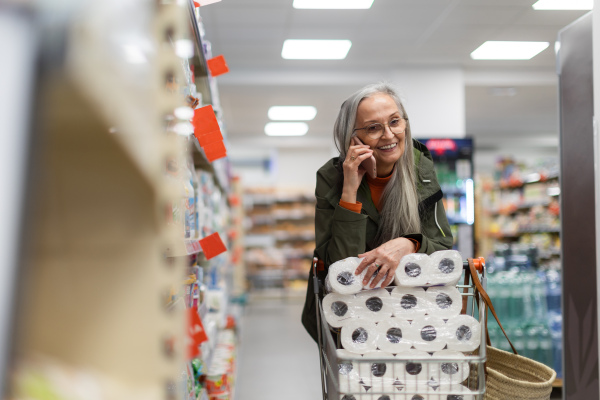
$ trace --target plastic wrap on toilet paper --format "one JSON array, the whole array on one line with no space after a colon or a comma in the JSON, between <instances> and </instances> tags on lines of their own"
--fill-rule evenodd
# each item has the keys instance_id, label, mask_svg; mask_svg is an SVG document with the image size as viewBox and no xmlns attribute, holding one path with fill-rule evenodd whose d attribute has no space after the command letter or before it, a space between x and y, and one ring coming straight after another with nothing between
<instances>
[{"instance_id":1,"label":"plastic wrap on toilet paper","mask_svg":"<svg viewBox=\"0 0 600 400\"><path fill-rule=\"evenodd\" d=\"M329 280L329 275L327 275L324 280L324 287L325 293L332 293L333 291L331 284Z\"/></svg>"},{"instance_id":2,"label":"plastic wrap on toilet paper","mask_svg":"<svg viewBox=\"0 0 600 400\"><path fill-rule=\"evenodd\" d=\"M426 295L424 289L419 287L399 287L399 286L392 289L391 296L394 316L404 318L411 320L417 316L424 316L429 308Z\"/></svg>"},{"instance_id":3,"label":"plastic wrap on toilet paper","mask_svg":"<svg viewBox=\"0 0 600 400\"><path fill-rule=\"evenodd\" d=\"M322 302L323 312L326 320L330 326L337 328L341 327L346 321L356 317L355 310L357 307L354 295L346 295L335 293L330 293L324 297Z\"/></svg>"},{"instance_id":4,"label":"plastic wrap on toilet paper","mask_svg":"<svg viewBox=\"0 0 600 400\"><path fill-rule=\"evenodd\" d=\"M393 383L393 376L392 372L395 358L393 354L382 351L375 351L373 352L365 353L362 358L359 368L359 374L364 382L376 382L388 380L390 384ZM389 363L385 361L389 359Z\"/></svg>"},{"instance_id":5,"label":"plastic wrap on toilet paper","mask_svg":"<svg viewBox=\"0 0 600 400\"><path fill-rule=\"evenodd\" d=\"M428 315L438 316L446 319L460 314L462 307L462 296L459 290L454 286L437 286L428 288L425 295L427 302L428 309L427 312Z\"/></svg>"},{"instance_id":6,"label":"plastic wrap on toilet paper","mask_svg":"<svg viewBox=\"0 0 600 400\"><path fill-rule=\"evenodd\" d=\"M388 291L384 288L361 291L355 295L354 307L354 313L357 318L366 319L374 322L378 322L390 318L393 314L392 300Z\"/></svg>"},{"instance_id":7,"label":"plastic wrap on toilet paper","mask_svg":"<svg viewBox=\"0 0 600 400\"><path fill-rule=\"evenodd\" d=\"M425 385L428 379L429 362L420 362L419 360L427 361L431 358L430 354L426 352L414 349L409 349L408 351L397 354L393 372L394 376L394 381L393 385L395 389L395 393L404 393L408 387L412 387L418 384L422 386Z\"/></svg>"},{"instance_id":8,"label":"plastic wrap on toilet paper","mask_svg":"<svg viewBox=\"0 0 600 400\"><path fill-rule=\"evenodd\" d=\"M360 355L354 354L342 349L337 349L336 354L338 358L338 373L339 391L342 393L356 393L360 391L360 377L358 371L358 367L354 359L362 357Z\"/></svg>"},{"instance_id":9,"label":"plastic wrap on toilet paper","mask_svg":"<svg viewBox=\"0 0 600 400\"><path fill-rule=\"evenodd\" d=\"M407 333L407 341L409 341L415 349L430 352L442 350L446 345L447 336L445 332L446 324L442 318L434 316L420 316L413 319L411 323L411 328Z\"/></svg>"},{"instance_id":10,"label":"plastic wrap on toilet paper","mask_svg":"<svg viewBox=\"0 0 600 400\"><path fill-rule=\"evenodd\" d=\"M354 319L349 321L348 321L342 326L341 333L341 341L343 348L353 353L359 354L363 354L377 350L378 333L375 322L363 319Z\"/></svg>"},{"instance_id":11,"label":"plastic wrap on toilet paper","mask_svg":"<svg viewBox=\"0 0 600 400\"><path fill-rule=\"evenodd\" d=\"M439 396L436 400L477 400L477 394L466 387L461 385L453 384L449 385L443 384L439 387L438 392L444 393L439 395Z\"/></svg>"},{"instance_id":12,"label":"plastic wrap on toilet paper","mask_svg":"<svg viewBox=\"0 0 600 400\"><path fill-rule=\"evenodd\" d=\"M410 324L407 319L396 317L392 317L377 323L378 337L377 346L381 351L395 354L407 351L411 348L411 343L406 340L406 332L411 329Z\"/></svg>"},{"instance_id":13,"label":"plastic wrap on toilet paper","mask_svg":"<svg viewBox=\"0 0 600 400\"><path fill-rule=\"evenodd\" d=\"M397 286L414 287L427 286L429 271L432 267L430 258L427 254L415 253L411 253L402 258L398 267L396 270L394 280Z\"/></svg>"},{"instance_id":14,"label":"plastic wrap on toilet paper","mask_svg":"<svg viewBox=\"0 0 600 400\"><path fill-rule=\"evenodd\" d=\"M462 274L463 270L463 259L460 253L455 250L445 250L434 252L429 256L432 268L429 272L429 285L442 285L447 286L456 285Z\"/></svg>"},{"instance_id":15,"label":"plastic wrap on toilet paper","mask_svg":"<svg viewBox=\"0 0 600 400\"><path fill-rule=\"evenodd\" d=\"M329 268L328 277L332 292L343 294L355 294L362 290L363 286L362 282L366 271L365 269L360 275L355 275L356 269L360 263L361 259L354 257L350 257L333 263Z\"/></svg>"},{"instance_id":16,"label":"plastic wrap on toilet paper","mask_svg":"<svg viewBox=\"0 0 600 400\"><path fill-rule=\"evenodd\" d=\"M472 351L479 347L481 338L481 323L472 317L467 315L459 315L448 319L446 325L448 350L453 350L465 352Z\"/></svg>"},{"instance_id":17,"label":"plastic wrap on toilet paper","mask_svg":"<svg viewBox=\"0 0 600 400\"><path fill-rule=\"evenodd\" d=\"M469 376L470 369L469 364L464 354L458 351L450 350L443 350L432 353L432 359L448 359L448 362L441 362L437 363L439 367L439 375L436 377L442 385L447 384L457 384L466 380Z\"/></svg>"}]
</instances>

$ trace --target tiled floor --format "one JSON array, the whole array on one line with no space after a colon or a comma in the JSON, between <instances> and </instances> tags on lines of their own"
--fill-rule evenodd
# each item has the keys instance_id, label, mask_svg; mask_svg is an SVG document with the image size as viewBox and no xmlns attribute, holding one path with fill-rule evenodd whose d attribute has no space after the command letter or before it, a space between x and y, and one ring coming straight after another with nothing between
<instances>
[{"instance_id":1,"label":"tiled floor","mask_svg":"<svg viewBox=\"0 0 600 400\"><path fill-rule=\"evenodd\" d=\"M253 298L246 307L242 321L239 363L235 400L302 400L322 398L317 345L305 331L300 321L303 299L283 299L279 298L265 299L257 299Z\"/></svg>"}]
</instances>

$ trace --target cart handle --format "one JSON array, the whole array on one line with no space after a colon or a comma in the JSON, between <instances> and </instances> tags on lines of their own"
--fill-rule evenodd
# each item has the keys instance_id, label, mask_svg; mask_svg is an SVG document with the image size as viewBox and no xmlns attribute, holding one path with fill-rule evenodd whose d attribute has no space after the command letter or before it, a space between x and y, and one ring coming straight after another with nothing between
<instances>
[{"instance_id":1,"label":"cart handle","mask_svg":"<svg viewBox=\"0 0 600 400\"><path fill-rule=\"evenodd\" d=\"M482 273L485 267L485 258L483 257L478 257L480 258L475 258L471 259L476 270L480 273ZM468 260L463 262L463 268L467 270L469 269L469 259L466 259Z\"/></svg>"}]
</instances>

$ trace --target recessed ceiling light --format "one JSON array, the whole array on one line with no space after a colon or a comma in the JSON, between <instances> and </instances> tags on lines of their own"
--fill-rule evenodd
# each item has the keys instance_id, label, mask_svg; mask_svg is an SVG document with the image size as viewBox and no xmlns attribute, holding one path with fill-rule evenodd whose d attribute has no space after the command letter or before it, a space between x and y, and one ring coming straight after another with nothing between
<instances>
[{"instance_id":1,"label":"recessed ceiling light","mask_svg":"<svg viewBox=\"0 0 600 400\"><path fill-rule=\"evenodd\" d=\"M281 55L285 59L324 59L334 60L346 58L348 52L352 44L350 40L301 40L289 39L284 42Z\"/></svg>"},{"instance_id":2,"label":"recessed ceiling light","mask_svg":"<svg viewBox=\"0 0 600 400\"><path fill-rule=\"evenodd\" d=\"M293 7L297 9L370 9L374 1L375 0L294 0Z\"/></svg>"},{"instance_id":3,"label":"recessed ceiling light","mask_svg":"<svg viewBox=\"0 0 600 400\"><path fill-rule=\"evenodd\" d=\"M506 41L487 41L471 53L471 58L477 60L528 60L538 54L549 46L549 42Z\"/></svg>"},{"instance_id":4,"label":"recessed ceiling light","mask_svg":"<svg viewBox=\"0 0 600 400\"><path fill-rule=\"evenodd\" d=\"M539 0L531 6L536 10L593 10L593 0Z\"/></svg>"},{"instance_id":5,"label":"recessed ceiling light","mask_svg":"<svg viewBox=\"0 0 600 400\"><path fill-rule=\"evenodd\" d=\"M301 136L305 135L308 131L308 125L303 122L270 122L265 125L265 131L266 135L271 136Z\"/></svg>"},{"instance_id":6,"label":"recessed ceiling light","mask_svg":"<svg viewBox=\"0 0 600 400\"><path fill-rule=\"evenodd\" d=\"M312 106L274 106L269 108L268 115L269 119L273 120L296 121L306 121L313 120L317 113L317 109Z\"/></svg>"}]
</instances>

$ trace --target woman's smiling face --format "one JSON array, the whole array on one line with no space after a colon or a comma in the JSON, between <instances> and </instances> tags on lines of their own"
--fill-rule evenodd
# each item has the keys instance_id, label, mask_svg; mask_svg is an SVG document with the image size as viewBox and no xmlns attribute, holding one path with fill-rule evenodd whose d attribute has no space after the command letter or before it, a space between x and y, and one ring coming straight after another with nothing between
<instances>
[{"instance_id":1,"label":"woman's smiling face","mask_svg":"<svg viewBox=\"0 0 600 400\"><path fill-rule=\"evenodd\" d=\"M404 117L399 110L393 98L386 94L382 93L378 93L361 101L358 107L355 126L356 134L363 143L370 146L374 150L373 154L376 160L377 172L377 176L382 177L390 175L395 164L405 151L405 131L395 134L390 129L389 125ZM383 125L384 129L383 135L377 139L370 138L365 132L365 130L359 130L368 126L374 123L378 123ZM403 120L400 122L404 123L407 121Z\"/></svg>"}]
</instances>

